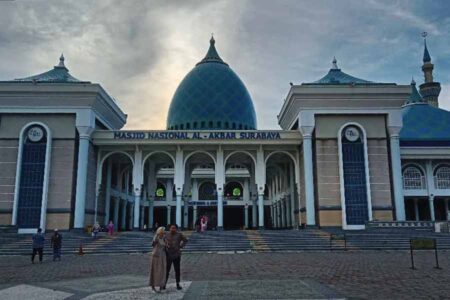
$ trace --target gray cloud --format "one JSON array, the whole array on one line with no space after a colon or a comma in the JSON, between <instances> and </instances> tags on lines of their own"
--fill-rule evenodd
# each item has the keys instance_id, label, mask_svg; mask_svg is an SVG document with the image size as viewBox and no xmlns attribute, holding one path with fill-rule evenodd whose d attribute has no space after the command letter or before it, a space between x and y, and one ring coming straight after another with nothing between
<instances>
[{"instance_id":1,"label":"gray cloud","mask_svg":"<svg viewBox=\"0 0 450 300\"><path fill-rule=\"evenodd\" d=\"M301 83L316 80L328 71L332 57L336 55L340 67L345 71L356 76L374 81L408 83L413 74L420 83L422 76L420 69L422 50L420 32L428 30L430 51L436 67L436 79L443 83L443 96L440 100L444 107L450 107L449 91L450 77L448 73L450 49L449 45L450 19L445 12L450 5L445 1L366 1L170 1L24 1L0 2L0 79L9 79L31 75L48 70L57 62L60 52L65 52L67 66L75 77L101 83L110 94L118 99L120 105L129 116L127 128L164 129L168 106L178 84L187 73L205 54L211 32L215 34L219 53L240 76L247 86L255 103L260 128L278 128L276 116L289 87L289 82Z\"/></svg>"}]
</instances>

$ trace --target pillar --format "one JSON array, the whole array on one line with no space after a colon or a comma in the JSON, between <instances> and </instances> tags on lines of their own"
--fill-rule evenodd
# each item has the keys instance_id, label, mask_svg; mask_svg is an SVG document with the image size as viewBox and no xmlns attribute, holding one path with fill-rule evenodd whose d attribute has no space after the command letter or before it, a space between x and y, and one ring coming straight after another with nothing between
<instances>
[{"instance_id":1,"label":"pillar","mask_svg":"<svg viewBox=\"0 0 450 300\"><path fill-rule=\"evenodd\" d=\"M434 204L434 196L429 196L429 207L430 211L431 221L435 221L435 217Z\"/></svg>"},{"instance_id":2,"label":"pillar","mask_svg":"<svg viewBox=\"0 0 450 300\"><path fill-rule=\"evenodd\" d=\"M134 192L134 202L133 207L134 211L133 216L133 230L139 230L140 226L140 211L141 195L141 191L140 189L136 189Z\"/></svg>"},{"instance_id":3,"label":"pillar","mask_svg":"<svg viewBox=\"0 0 450 300\"><path fill-rule=\"evenodd\" d=\"M189 222L188 224L189 218L189 204L187 198L184 202L184 227L186 230L189 226Z\"/></svg>"},{"instance_id":4,"label":"pillar","mask_svg":"<svg viewBox=\"0 0 450 300\"><path fill-rule=\"evenodd\" d=\"M405 206L403 192L402 174L401 163L400 150L399 133L391 128L390 129L390 146L391 162L393 183L396 218L397 221L405 221L406 217L405 212Z\"/></svg>"},{"instance_id":5,"label":"pillar","mask_svg":"<svg viewBox=\"0 0 450 300\"><path fill-rule=\"evenodd\" d=\"M126 225L127 209L127 202L125 199L122 204L122 210L121 223L121 227L120 225L121 230L125 230L126 229Z\"/></svg>"},{"instance_id":6,"label":"pillar","mask_svg":"<svg viewBox=\"0 0 450 300\"><path fill-rule=\"evenodd\" d=\"M149 213L148 221L149 219L148 224L149 222L148 227L149 229L153 229L154 223L154 200L150 200L148 208L148 215Z\"/></svg>"},{"instance_id":7,"label":"pillar","mask_svg":"<svg viewBox=\"0 0 450 300\"><path fill-rule=\"evenodd\" d=\"M286 216L285 201L283 198L280 202L281 210L281 227L284 228L286 227Z\"/></svg>"},{"instance_id":8,"label":"pillar","mask_svg":"<svg viewBox=\"0 0 450 300\"><path fill-rule=\"evenodd\" d=\"M286 217L285 215L286 221L286 227L292 227L291 213L290 202L290 196L289 198L285 200L286 212Z\"/></svg>"},{"instance_id":9,"label":"pillar","mask_svg":"<svg viewBox=\"0 0 450 300\"><path fill-rule=\"evenodd\" d=\"M296 185L295 180L295 166L292 162L289 166L290 185L289 189L290 193L290 211L291 227L294 228L298 228L298 222L296 221L295 214L295 194L296 196L295 189Z\"/></svg>"},{"instance_id":10,"label":"pillar","mask_svg":"<svg viewBox=\"0 0 450 300\"><path fill-rule=\"evenodd\" d=\"M415 221L419 221L420 220L419 207L418 203L419 199L415 198L414 201L414 207L415 217Z\"/></svg>"},{"instance_id":11,"label":"pillar","mask_svg":"<svg viewBox=\"0 0 450 300\"><path fill-rule=\"evenodd\" d=\"M140 229L142 230L144 229L145 209L145 208L142 204L140 207L141 210L140 215ZM148 225L147 226L148 228Z\"/></svg>"},{"instance_id":12,"label":"pillar","mask_svg":"<svg viewBox=\"0 0 450 300\"><path fill-rule=\"evenodd\" d=\"M252 203L252 226L253 228L257 228L257 205L256 200L253 200Z\"/></svg>"},{"instance_id":13,"label":"pillar","mask_svg":"<svg viewBox=\"0 0 450 300\"><path fill-rule=\"evenodd\" d=\"M181 192L177 186L176 189L176 223L181 229L182 225L182 189Z\"/></svg>"},{"instance_id":14,"label":"pillar","mask_svg":"<svg viewBox=\"0 0 450 300\"><path fill-rule=\"evenodd\" d=\"M106 183L105 200L105 213L104 224L105 226L109 224L110 219L110 215L111 195L111 189L112 169L112 161L111 156L108 160L107 169Z\"/></svg>"},{"instance_id":15,"label":"pillar","mask_svg":"<svg viewBox=\"0 0 450 300\"><path fill-rule=\"evenodd\" d=\"M263 195L264 190L263 188L261 192L261 187L259 187L258 196L258 220L259 230L264 229L264 193Z\"/></svg>"},{"instance_id":16,"label":"pillar","mask_svg":"<svg viewBox=\"0 0 450 300\"><path fill-rule=\"evenodd\" d=\"M222 188L218 188L217 193L217 229L219 230L223 230L223 190Z\"/></svg>"},{"instance_id":17,"label":"pillar","mask_svg":"<svg viewBox=\"0 0 450 300\"><path fill-rule=\"evenodd\" d=\"M274 207L272 203L270 206L271 223L272 227L275 227L274 222Z\"/></svg>"},{"instance_id":18,"label":"pillar","mask_svg":"<svg viewBox=\"0 0 450 300\"><path fill-rule=\"evenodd\" d=\"M76 126L79 133L78 160L77 167L76 195L75 204L74 227L76 229L80 229L84 228L85 224L85 216L86 194L87 190L86 190L88 174L87 175L88 168L89 156L90 136L94 129L95 128L80 126Z\"/></svg>"},{"instance_id":19,"label":"pillar","mask_svg":"<svg viewBox=\"0 0 450 300\"><path fill-rule=\"evenodd\" d=\"M169 205L167 205L167 225L170 225L172 223L171 218L171 206Z\"/></svg>"},{"instance_id":20,"label":"pillar","mask_svg":"<svg viewBox=\"0 0 450 300\"><path fill-rule=\"evenodd\" d=\"M119 200L118 198L113 198L114 200L114 212L113 221L116 231L119 227L119 203L120 205Z\"/></svg>"},{"instance_id":21,"label":"pillar","mask_svg":"<svg viewBox=\"0 0 450 300\"><path fill-rule=\"evenodd\" d=\"M133 203L129 203L129 205L128 205L130 209L129 212L130 212L130 216L128 222L129 220L128 226L131 230L135 229L133 228L134 212L133 214L135 206ZM139 212L139 208L138 206L138 210ZM135 228L138 229L138 228L139 227Z\"/></svg>"},{"instance_id":22,"label":"pillar","mask_svg":"<svg viewBox=\"0 0 450 300\"><path fill-rule=\"evenodd\" d=\"M312 137L311 133L307 134L303 133L303 154L304 176L305 187L306 209L306 224L309 226L315 226L316 222L315 221L315 213L314 192L313 169L312 141Z\"/></svg>"},{"instance_id":23,"label":"pillar","mask_svg":"<svg viewBox=\"0 0 450 300\"><path fill-rule=\"evenodd\" d=\"M193 222L192 226L194 229L195 231L196 227L195 229L195 224L197 220L198 216L197 215L197 205L194 205L193 208Z\"/></svg>"},{"instance_id":24,"label":"pillar","mask_svg":"<svg viewBox=\"0 0 450 300\"><path fill-rule=\"evenodd\" d=\"M249 227L248 209L248 204L245 204L244 209L244 225L245 229L248 229Z\"/></svg>"}]
</instances>

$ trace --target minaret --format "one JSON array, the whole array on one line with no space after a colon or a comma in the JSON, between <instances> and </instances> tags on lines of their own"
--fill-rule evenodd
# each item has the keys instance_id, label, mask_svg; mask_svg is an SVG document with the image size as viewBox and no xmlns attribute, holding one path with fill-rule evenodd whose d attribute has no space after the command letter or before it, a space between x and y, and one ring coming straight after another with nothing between
<instances>
[{"instance_id":1,"label":"minaret","mask_svg":"<svg viewBox=\"0 0 450 300\"><path fill-rule=\"evenodd\" d=\"M433 72L434 66L431 62L431 58L429 52L427 48L426 39L427 34L425 31L422 35L424 38L424 50L422 70L424 75L425 82L420 85L420 93L425 101L431 105L437 107L439 106L438 102L438 98L441 90L440 83L433 81Z\"/></svg>"}]
</instances>

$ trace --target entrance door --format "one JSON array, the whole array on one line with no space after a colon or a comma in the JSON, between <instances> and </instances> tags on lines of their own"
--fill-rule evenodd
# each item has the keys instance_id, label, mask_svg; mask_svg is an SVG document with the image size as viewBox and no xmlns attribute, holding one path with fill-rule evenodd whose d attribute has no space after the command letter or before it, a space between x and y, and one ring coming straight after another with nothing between
<instances>
[{"instance_id":1,"label":"entrance door","mask_svg":"<svg viewBox=\"0 0 450 300\"><path fill-rule=\"evenodd\" d=\"M215 230L217 227L217 207L201 207L199 208L198 209L198 216L196 217L201 218L202 216L206 216L208 220L207 229L210 230Z\"/></svg>"},{"instance_id":2,"label":"entrance door","mask_svg":"<svg viewBox=\"0 0 450 300\"><path fill-rule=\"evenodd\" d=\"M236 230L243 229L245 220L244 219L244 207L242 206L226 206L228 207L224 207L224 229L231 230Z\"/></svg>"}]
</instances>

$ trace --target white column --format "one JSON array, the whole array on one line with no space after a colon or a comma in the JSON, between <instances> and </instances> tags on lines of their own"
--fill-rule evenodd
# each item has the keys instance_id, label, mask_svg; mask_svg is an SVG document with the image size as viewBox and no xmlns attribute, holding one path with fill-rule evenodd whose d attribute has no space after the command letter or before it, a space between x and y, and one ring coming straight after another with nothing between
<instances>
[{"instance_id":1,"label":"white column","mask_svg":"<svg viewBox=\"0 0 450 300\"><path fill-rule=\"evenodd\" d=\"M435 221L435 217L434 204L434 196L429 196L429 207L430 211L431 221Z\"/></svg>"},{"instance_id":2,"label":"white column","mask_svg":"<svg viewBox=\"0 0 450 300\"><path fill-rule=\"evenodd\" d=\"M169 204L167 207L167 225L170 225L172 223L171 218L171 207Z\"/></svg>"},{"instance_id":3,"label":"white column","mask_svg":"<svg viewBox=\"0 0 450 300\"><path fill-rule=\"evenodd\" d=\"M414 205L415 217L415 221L419 221L420 219L419 211L418 200L420 199L415 198L414 201Z\"/></svg>"},{"instance_id":4,"label":"white column","mask_svg":"<svg viewBox=\"0 0 450 300\"><path fill-rule=\"evenodd\" d=\"M290 195L290 213L291 225L294 229L298 227L298 225L296 221L295 214L294 209L295 211L295 194L296 196L295 189L296 186L295 181L295 167L292 162L289 166L290 185L289 189Z\"/></svg>"},{"instance_id":5,"label":"white column","mask_svg":"<svg viewBox=\"0 0 450 300\"><path fill-rule=\"evenodd\" d=\"M189 218L189 206L188 201L189 200L185 199L184 204L184 227L186 230L189 226L189 222L188 224Z\"/></svg>"},{"instance_id":6,"label":"white column","mask_svg":"<svg viewBox=\"0 0 450 300\"><path fill-rule=\"evenodd\" d=\"M152 198L149 203L148 210L149 215L148 222L149 223L148 226L149 229L153 229L154 223L154 201Z\"/></svg>"},{"instance_id":7,"label":"white column","mask_svg":"<svg viewBox=\"0 0 450 300\"><path fill-rule=\"evenodd\" d=\"M141 194L141 189L135 189L134 192L134 202L133 207L134 211L133 218L134 222L133 223L133 230L139 230L140 224L140 212Z\"/></svg>"},{"instance_id":8,"label":"white column","mask_svg":"<svg viewBox=\"0 0 450 300\"><path fill-rule=\"evenodd\" d=\"M256 200L252 200L252 226L253 228L257 228L257 205Z\"/></svg>"},{"instance_id":9,"label":"white column","mask_svg":"<svg viewBox=\"0 0 450 300\"><path fill-rule=\"evenodd\" d=\"M286 214L285 201L283 198L280 202L281 208L281 224L282 228L285 228L286 226Z\"/></svg>"},{"instance_id":10,"label":"white column","mask_svg":"<svg viewBox=\"0 0 450 300\"><path fill-rule=\"evenodd\" d=\"M143 230L144 228L144 222L145 210L145 206L141 205L140 208L141 209L140 216L140 229Z\"/></svg>"},{"instance_id":11,"label":"white column","mask_svg":"<svg viewBox=\"0 0 450 300\"><path fill-rule=\"evenodd\" d=\"M131 229L135 229L133 227L134 213L133 213L135 205L133 203L129 203L130 207L130 215L128 227Z\"/></svg>"},{"instance_id":12,"label":"white column","mask_svg":"<svg viewBox=\"0 0 450 300\"><path fill-rule=\"evenodd\" d=\"M182 190L180 191L179 192L178 187L175 188L177 188L176 193L176 223L181 229L182 225Z\"/></svg>"},{"instance_id":13,"label":"white column","mask_svg":"<svg viewBox=\"0 0 450 300\"><path fill-rule=\"evenodd\" d=\"M313 169L312 141L312 137L311 134L303 134L303 151L304 177L305 187L306 209L306 224L310 226L315 226L316 223L315 218L315 209L314 192Z\"/></svg>"},{"instance_id":14,"label":"white column","mask_svg":"<svg viewBox=\"0 0 450 300\"><path fill-rule=\"evenodd\" d=\"M401 163L400 148L399 135L399 131L389 128L390 134L390 148L391 160L393 183L394 193L394 197L396 216L396 221L405 221L406 217L405 212L405 207L403 191L402 174Z\"/></svg>"},{"instance_id":15,"label":"white column","mask_svg":"<svg viewBox=\"0 0 450 300\"><path fill-rule=\"evenodd\" d=\"M250 194L249 183L249 179L244 179L243 197L243 199L244 203L248 204L250 200Z\"/></svg>"},{"instance_id":16,"label":"white column","mask_svg":"<svg viewBox=\"0 0 450 300\"><path fill-rule=\"evenodd\" d=\"M218 188L217 193L217 224L218 230L222 230L223 228L223 190L221 187L220 190Z\"/></svg>"},{"instance_id":17,"label":"white column","mask_svg":"<svg viewBox=\"0 0 450 300\"><path fill-rule=\"evenodd\" d=\"M120 200L117 198L113 198L114 200L114 217L113 221L116 231L119 227L119 223L118 225L119 219L119 205Z\"/></svg>"},{"instance_id":18,"label":"white column","mask_svg":"<svg viewBox=\"0 0 450 300\"><path fill-rule=\"evenodd\" d=\"M245 204L244 209L244 223L245 229L248 229L249 227L248 209L248 204Z\"/></svg>"},{"instance_id":19,"label":"white column","mask_svg":"<svg viewBox=\"0 0 450 300\"><path fill-rule=\"evenodd\" d=\"M127 200L124 200L122 204L122 212L121 227L119 227L123 230L127 229L126 228L126 224L127 210Z\"/></svg>"},{"instance_id":20,"label":"white column","mask_svg":"<svg viewBox=\"0 0 450 300\"><path fill-rule=\"evenodd\" d=\"M105 200L105 212L104 225L108 225L110 220L111 191L111 187L112 169L112 161L111 156L108 160L107 169L106 183Z\"/></svg>"},{"instance_id":21,"label":"white column","mask_svg":"<svg viewBox=\"0 0 450 300\"><path fill-rule=\"evenodd\" d=\"M89 150L90 136L94 129L95 128L76 126L79 133L78 161L77 170L76 194L75 205L74 228L79 229L84 228L85 222L86 189L88 173L87 175L89 158Z\"/></svg>"},{"instance_id":22,"label":"white column","mask_svg":"<svg viewBox=\"0 0 450 300\"><path fill-rule=\"evenodd\" d=\"M264 191L263 189L261 193L261 188L258 188L258 221L259 229L264 229Z\"/></svg>"},{"instance_id":23,"label":"white column","mask_svg":"<svg viewBox=\"0 0 450 300\"><path fill-rule=\"evenodd\" d=\"M285 201L286 211L286 217L285 215L286 221L286 227L292 227L291 213L290 202L290 196L288 200L287 198Z\"/></svg>"},{"instance_id":24,"label":"white column","mask_svg":"<svg viewBox=\"0 0 450 300\"><path fill-rule=\"evenodd\" d=\"M278 200L275 204L276 218L275 216L276 220L276 228L280 228L280 207L279 202Z\"/></svg>"},{"instance_id":25,"label":"white column","mask_svg":"<svg viewBox=\"0 0 450 300\"><path fill-rule=\"evenodd\" d=\"M270 209L271 221L272 227L275 227L274 222L274 208L273 204L270 205Z\"/></svg>"},{"instance_id":26,"label":"white column","mask_svg":"<svg viewBox=\"0 0 450 300\"><path fill-rule=\"evenodd\" d=\"M196 230L195 225L196 222L198 217L197 214L197 205L194 205L193 208L193 220L192 224L193 222L192 226L194 230Z\"/></svg>"}]
</instances>

